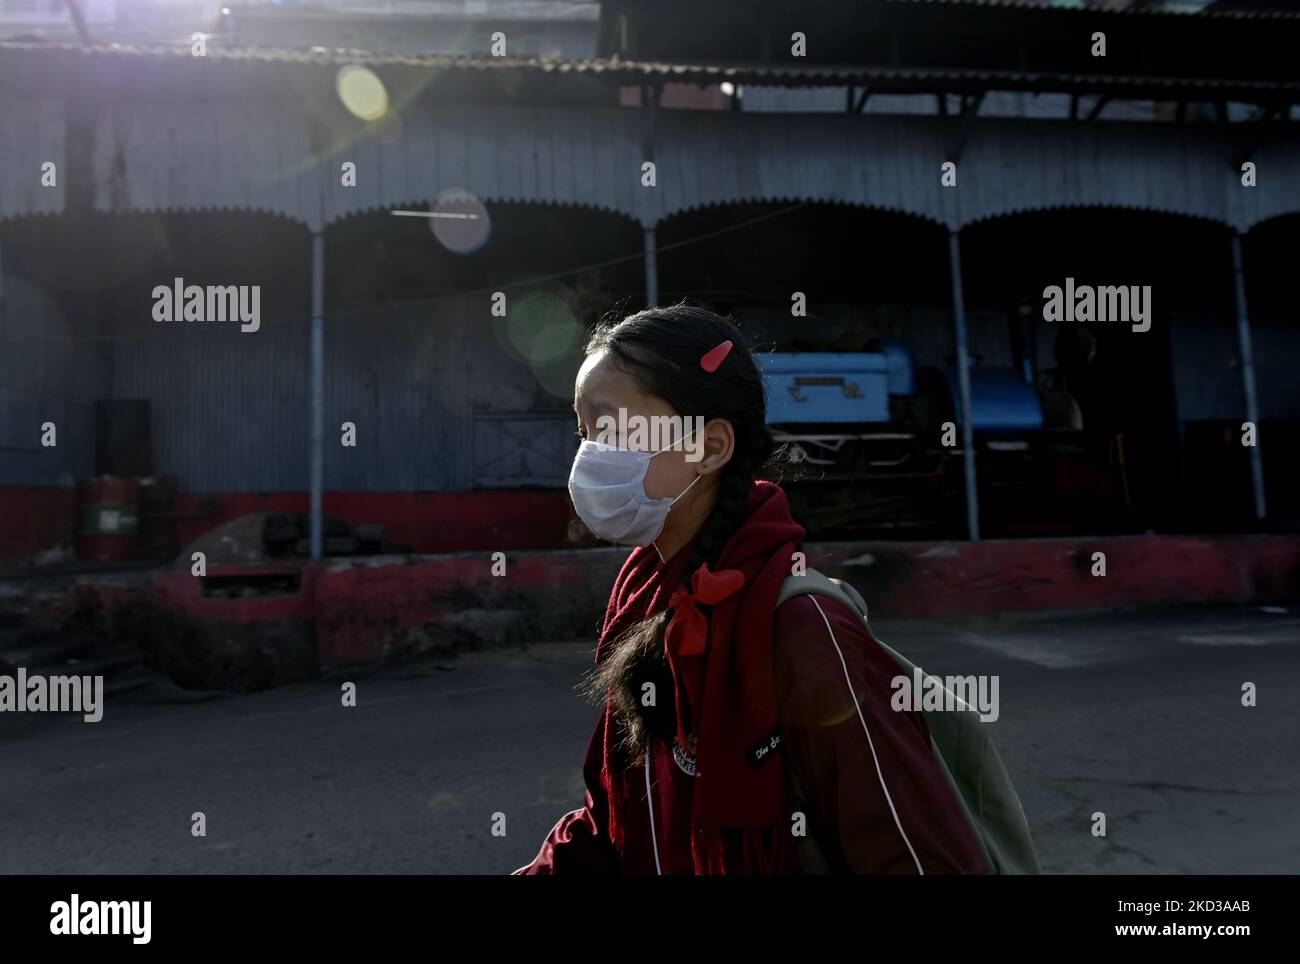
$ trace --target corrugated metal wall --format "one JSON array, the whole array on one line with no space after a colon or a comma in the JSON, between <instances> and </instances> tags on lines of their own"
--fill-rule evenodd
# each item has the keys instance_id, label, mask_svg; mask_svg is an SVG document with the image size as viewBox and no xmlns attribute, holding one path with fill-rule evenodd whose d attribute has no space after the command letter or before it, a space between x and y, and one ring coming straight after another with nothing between
<instances>
[{"instance_id":1,"label":"corrugated metal wall","mask_svg":"<svg viewBox=\"0 0 1300 964\"><path fill-rule=\"evenodd\" d=\"M363 320L325 320L325 487L327 491L456 491L483 485L563 484L554 467L572 456L572 417L536 410L537 382L527 367L511 360L482 324L480 300L447 302L419 315L396 307L367 314ZM245 333L229 328L207 333L194 326L165 337L123 340L114 346L112 397L152 400L155 470L177 474L189 491L300 491L308 487L309 391L309 329L306 318L267 332ZM534 445L553 452L542 464L550 473L528 479L482 450L498 441L509 463L528 448L482 424L495 413L530 418ZM342 445L344 421L355 424L355 446Z\"/></svg>"},{"instance_id":2,"label":"corrugated metal wall","mask_svg":"<svg viewBox=\"0 0 1300 964\"><path fill-rule=\"evenodd\" d=\"M308 487L310 369L308 235L301 227L265 216L204 213L96 224L108 249L140 249L106 271L103 290L60 290L67 273L56 270L44 284L5 274L5 308L0 317L0 486L54 486L94 475L94 402L99 399L149 399L154 474L175 474L191 492L302 491ZM331 491L462 491L478 487L563 486L575 445L569 402L549 392L508 343L484 296L404 305L372 304L369 273L343 271L332 289L338 303L363 307L331 316L327 299L325 330L325 487ZM243 332L237 322L153 321L154 286L171 286L177 276L186 284L260 285L260 330ZM34 259L69 257L56 232L13 232L7 251L15 268ZM57 424L58 446L42 450L39 425L49 419ZM355 423L356 447L341 445L343 422Z\"/></svg>"},{"instance_id":3,"label":"corrugated metal wall","mask_svg":"<svg viewBox=\"0 0 1300 964\"><path fill-rule=\"evenodd\" d=\"M94 400L104 396L109 382L110 362L101 345L76 338L77 329L68 319L88 309L88 298L55 300L37 286L8 273L0 281L4 301L0 309L0 486L38 487L67 485L94 472ZM43 447L41 425L48 421L56 425L55 447Z\"/></svg>"},{"instance_id":4,"label":"corrugated metal wall","mask_svg":"<svg viewBox=\"0 0 1300 964\"><path fill-rule=\"evenodd\" d=\"M65 168L65 103L59 100L44 98L17 98L0 96L0 192L0 219L36 214L56 213L64 209L66 180L69 172ZM54 163L54 184L48 184L43 166L48 162Z\"/></svg>"},{"instance_id":5,"label":"corrugated metal wall","mask_svg":"<svg viewBox=\"0 0 1300 964\"><path fill-rule=\"evenodd\" d=\"M154 465L156 472L176 474L190 491L272 491L307 487L308 336L305 318L296 332L274 330L245 334L235 329L180 328L164 336L127 339L114 343L111 398L151 400Z\"/></svg>"},{"instance_id":6,"label":"corrugated metal wall","mask_svg":"<svg viewBox=\"0 0 1300 964\"><path fill-rule=\"evenodd\" d=\"M463 319L456 306L440 306L434 310L389 308L357 319L326 321L326 356L325 485L351 490L449 490L469 488L469 369ZM347 420L356 425L356 448L341 446L341 424Z\"/></svg>"},{"instance_id":7,"label":"corrugated metal wall","mask_svg":"<svg viewBox=\"0 0 1300 964\"><path fill-rule=\"evenodd\" d=\"M311 226L318 223L320 189L311 127L300 108L294 116L281 107L265 104L224 102L211 104L120 104L94 115L93 162L96 179L94 205L98 211L190 211L215 208L252 210L285 215Z\"/></svg>"},{"instance_id":8,"label":"corrugated metal wall","mask_svg":"<svg viewBox=\"0 0 1300 964\"><path fill-rule=\"evenodd\" d=\"M1265 219L1300 209L1300 138L1280 130L1261 143L1253 158L1260 172L1258 187L1245 189L1231 166L1234 146L1212 125L1047 121L981 117L961 158L957 189L941 188L938 166L951 155L958 128L952 117L663 111L655 118L656 189L641 186L646 117L635 109L597 109L409 106L402 111L400 137L360 136L356 123L340 122L320 135L332 149L317 170L309 112L258 104L220 103L204 106L204 123L196 123L190 105L138 105L107 112L95 119L95 204L98 210L249 208L277 212L313 227L362 211L431 199L448 186L464 188L485 199L580 204L626 214L647 225L694 207L748 200L837 201L903 211L955 226L1025 210L1075 206L1111 206L1161 210L1215 219L1244 230ZM1 152L29 157L32 148L0 129ZM342 185L338 166L346 160L357 163L356 187Z\"/></svg>"},{"instance_id":9,"label":"corrugated metal wall","mask_svg":"<svg viewBox=\"0 0 1300 964\"><path fill-rule=\"evenodd\" d=\"M539 405L540 384L526 365L511 358L492 333L482 298L446 300L433 309L390 309L366 315L366 321L327 321L326 485L347 490L466 490L478 487L511 487L528 484L562 485L574 447L572 417L553 405ZM340 446L340 426L347 420L357 425L357 447Z\"/></svg>"}]
</instances>

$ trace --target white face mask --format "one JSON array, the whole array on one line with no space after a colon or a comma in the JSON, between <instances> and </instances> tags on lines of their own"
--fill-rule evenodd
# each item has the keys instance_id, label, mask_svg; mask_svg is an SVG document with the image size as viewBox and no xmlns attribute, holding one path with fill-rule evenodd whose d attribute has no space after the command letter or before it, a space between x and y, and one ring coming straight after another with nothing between
<instances>
[{"instance_id":1,"label":"white face mask","mask_svg":"<svg viewBox=\"0 0 1300 964\"><path fill-rule=\"evenodd\" d=\"M575 457L568 484L575 510L584 523L597 537L620 544L640 546L650 545L661 533L671 506L703 476L697 475L676 498L652 499L646 494L643 483L652 457L672 448L678 442L658 451L636 451L610 446L584 439ZM682 441L694 434L694 430L677 441Z\"/></svg>"}]
</instances>

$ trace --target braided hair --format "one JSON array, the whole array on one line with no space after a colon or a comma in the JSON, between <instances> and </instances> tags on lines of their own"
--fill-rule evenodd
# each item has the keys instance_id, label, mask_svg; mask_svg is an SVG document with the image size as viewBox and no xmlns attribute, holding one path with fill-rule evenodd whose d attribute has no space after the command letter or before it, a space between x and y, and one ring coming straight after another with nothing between
<instances>
[{"instance_id":1,"label":"braided hair","mask_svg":"<svg viewBox=\"0 0 1300 964\"><path fill-rule=\"evenodd\" d=\"M766 468L785 459L767 426L763 380L749 348L733 323L709 310L685 303L646 309L617 322L605 322L597 327L584 349L587 356L604 349L647 393L665 399L677 413L690 418L725 419L732 425L735 441L732 457L719 473L716 501L702 526L683 575L684 584L703 562L715 568L722 549L746 517L751 482ZM640 765L650 738L672 739L677 727L674 685L664 649L663 635L671 610L644 619L613 643L579 688L593 703L607 698L630 764ZM714 372L705 372L700 365L701 356L729 339L734 346ZM654 683L655 706L643 706L641 697L645 682ZM690 720L682 721L690 733Z\"/></svg>"}]
</instances>

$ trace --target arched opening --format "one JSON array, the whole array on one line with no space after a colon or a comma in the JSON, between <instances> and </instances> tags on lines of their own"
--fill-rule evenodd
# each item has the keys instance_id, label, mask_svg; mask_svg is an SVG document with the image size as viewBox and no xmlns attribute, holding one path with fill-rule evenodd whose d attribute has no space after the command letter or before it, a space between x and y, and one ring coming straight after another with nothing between
<instances>
[{"instance_id":1,"label":"arched opening","mask_svg":"<svg viewBox=\"0 0 1300 964\"><path fill-rule=\"evenodd\" d=\"M1269 525L1273 530L1296 531L1300 528L1300 461L1291 455L1300 449L1300 379L1296 378L1295 367L1300 355L1300 316L1295 297L1295 253L1300 247L1300 214L1288 214L1259 224L1242 238L1243 267L1260 421L1260 441ZM1240 459L1240 421L1230 422L1231 412L1214 414L1223 415L1233 442L1232 454ZM1240 489L1241 469L1235 464L1229 482L1234 492ZM1227 358L1239 354L1235 341Z\"/></svg>"},{"instance_id":2,"label":"arched opening","mask_svg":"<svg viewBox=\"0 0 1300 964\"><path fill-rule=\"evenodd\" d=\"M943 365L953 351L953 311L945 228L931 221L895 212L831 204L764 203L713 207L685 213L664 221L658 232L662 301L692 297L736 318L759 352L768 394L768 417L779 440L799 462L779 473L796 516L814 538L958 536L964 529L961 460L943 449L918 397L917 374L928 367Z\"/></svg>"},{"instance_id":3,"label":"arched opening","mask_svg":"<svg viewBox=\"0 0 1300 964\"><path fill-rule=\"evenodd\" d=\"M1219 223L1156 212L1086 208L1028 212L979 223L962 231L964 279L972 322L971 345L981 364L1010 366L1041 391L1062 392L1079 430L1062 425L1047 436L1054 457L1036 462L1014 479L988 478L981 491L982 508L1031 532L1034 518L1059 521L1082 533L1231 530L1252 524L1250 489L1206 487L1224 453L1204 450L1201 422L1213 413L1244 419L1240 371L1231 362L1237 355L1229 230ZM988 347L1010 344L1012 353Z\"/></svg>"},{"instance_id":4,"label":"arched opening","mask_svg":"<svg viewBox=\"0 0 1300 964\"><path fill-rule=\"evenodd\" d=\"M326 424L329 431L350 420L365 445L365 456L329 451L325 466L325 511L351 520L381 524L392 541L422 551L551 547L587 541L587 532L575 523L565 487L576 446L573 387L587 330L610 307L640 308L644 294L641 227L625 216L584 207L487 201L483 206L487 222L464 236L441 235L438 219L376 211L344 219L326 232ZM407 209L428 211L428 205L412 204Z\"/></svg>"}]
</instances>

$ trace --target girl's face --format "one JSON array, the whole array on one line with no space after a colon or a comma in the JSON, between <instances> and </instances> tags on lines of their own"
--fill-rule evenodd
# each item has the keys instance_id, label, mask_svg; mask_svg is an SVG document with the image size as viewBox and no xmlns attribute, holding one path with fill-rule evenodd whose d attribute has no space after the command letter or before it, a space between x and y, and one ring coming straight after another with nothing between
<instances>
[{"instance_id":1,"label":"girl's face","mask_svg":"<svg viewBox=\"0 0 1300 964\"><path fill-rule=\"evenodd\" d=\"M715 498L717 473L730 459L735 444L731 424L722 418L706 422L703 431L702 458L688 462L688 456L701 454L701 449L693 436L693 452L684 445L665 451L651 459L643 484L647 496L653 499L678 497L699 474L708 476L690 489L671 509L662 534L656 543L666 559L665 545L686 541L708 514ZM687 433L695 423L695 413L677 412L662 398L645 393L630 375L616 366L614 358L606 349L587 356L576 377L574 407L581 437L611 442L617 446L650 450L650 446L638 440L631 446L625 438L600 433L609 423L598 423L602 416L608 416L616 426L633 425L642 418L649 427L655 417L680 416ZM661 439L658 448L663 449L678 439ZM625 411L624 419L619 418L619 408Z\"/></svg>"}]
</instances>

